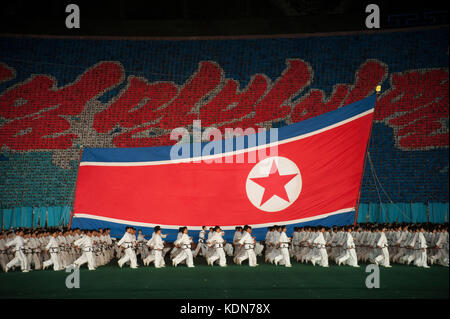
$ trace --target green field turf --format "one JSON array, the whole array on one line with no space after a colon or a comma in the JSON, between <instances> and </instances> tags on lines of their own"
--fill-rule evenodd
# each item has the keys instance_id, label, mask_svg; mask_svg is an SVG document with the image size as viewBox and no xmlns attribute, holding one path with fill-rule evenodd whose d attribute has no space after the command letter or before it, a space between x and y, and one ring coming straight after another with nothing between
<instances>
[{"instance_id":1,"label":"green field turf","mask_svg":"<svg viewBox=\"0 0 450 319\"><path fill-rule=\"evenodd\" d=\"M410 266L396 265L389 269L380 268L380 289L368 289L365 285L366 274L364 264L359 268L332 265L328 268L315 267L310 264L293 263L293 268L264 264L261 260L259 267L251 268L246 265L238 266L228 261L229 267L207 266L202 259L196 258L196 268L188 268L184 265L173 268L166 259L167 267L162 269L141 266L136 270L125 266L121 269L114 263L101 267L94 271L88 271L85 267L80 270L80 289L68 289L65 285L65 279L68 274L63 271L57 272L50 270L21 273L20 271L0 272L0 298L187 298L191 299L200 298L281 298L285 299L298 298L449 298L449 268L434 266L429 269L424 269Z\"/></svg>"}]
</instances>

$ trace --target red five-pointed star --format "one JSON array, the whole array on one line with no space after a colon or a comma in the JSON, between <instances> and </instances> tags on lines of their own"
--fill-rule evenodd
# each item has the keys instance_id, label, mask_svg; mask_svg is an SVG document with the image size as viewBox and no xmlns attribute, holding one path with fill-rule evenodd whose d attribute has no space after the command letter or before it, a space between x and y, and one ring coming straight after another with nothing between
<instances>
[{"instance_id":1,"label":"red five-pointed star","mask_svg":"<svg viewBox=\"0 0 450 319\"><path fill-rule=\"evenodd\" d=\"M299 174L280 175L275 161L273 161L271 169L269 175L266 177L250 178L252 181L265 188L262 199L260 205L261 206L273 196L275 195L289 202L289 199L285 187L285 185L291 181L294 177Z\"/></svg>"}]
</instances>

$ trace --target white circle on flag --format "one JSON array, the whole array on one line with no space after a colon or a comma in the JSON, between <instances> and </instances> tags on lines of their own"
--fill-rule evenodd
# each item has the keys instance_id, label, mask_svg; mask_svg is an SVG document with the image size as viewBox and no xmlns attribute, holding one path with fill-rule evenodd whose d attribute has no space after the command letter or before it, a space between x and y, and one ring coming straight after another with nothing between
<instances>
[{"instance_id":1,"label":"white circle on flag","mask_svg":"<svg viewBox=\"0 0 450 319\"><path fill-rule=\"evenodd\" d=\"M259 162L253 167L248 175L246 182L246 189L247 197L254 206L261 210L268 212L277 212L285 209L294 203L299 196L302 188L302 180L299 168L294 162L284 157L274 156L276 157L269 157Z\"/></svg>"}]
</instances>

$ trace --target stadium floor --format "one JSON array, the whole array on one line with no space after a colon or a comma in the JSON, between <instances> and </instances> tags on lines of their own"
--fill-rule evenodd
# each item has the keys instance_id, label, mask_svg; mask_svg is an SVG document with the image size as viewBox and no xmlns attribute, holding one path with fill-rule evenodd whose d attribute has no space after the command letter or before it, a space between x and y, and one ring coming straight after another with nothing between
<instances>
[{"instance_id":1,"label":"stadium floor","mask_svg":"<svg viewBox=\"0 0 450 319\"><path fill-rule=\"evenodd\" d=\"M197 258L195 268L187 268L184 264L175 268L170 265L162 269L141 266L137 269L131 269L125 265L121 270L115 262L99 268L95 271L89 271L83 267L80 272L80 288L67 289L65 285L66 278L69 274L63 271L57 272L50 270L22 273L18 271L0 272L0 298L178 298L253 298L259 299L270 298L276 299L305 298L381 298L385 299L398 298L449 298L449 268L434 266L429 269L396 265L389 269L380 268L380 289L368 289L365 285L366 274L364 264L359 268L344 266L339 267L333 264L328 268L315 267L310 264L302 264L294 262L292 268L261 263L257 268L251 268L246 265L236 266L229 258L227 267L208 266Z\"/></svg>"}]
</instances>

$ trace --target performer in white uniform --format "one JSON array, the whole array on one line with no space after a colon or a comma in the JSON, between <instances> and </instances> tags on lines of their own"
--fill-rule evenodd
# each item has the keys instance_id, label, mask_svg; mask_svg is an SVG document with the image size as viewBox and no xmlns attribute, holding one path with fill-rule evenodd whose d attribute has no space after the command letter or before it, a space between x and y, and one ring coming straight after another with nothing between
<instances>
[{"instance_id":1,"label":"performer in white uniform","mask_svg":"<svg viewBox=\"0 0 450 319\"><path fill-rule=\"evenodd\" d=\"M281 233L282 232L281 227L282 226L274 226L274 230L272 233L270 244L273 247L271 251L268 255L267 258L270 263L274 263L275 258L282 255L279 245Z\"/></svg>"},{"instance_id":2,"label":"performer in white uniform","mask_svg":"<svg viewBox=\"0 0 450 319\"><path fill-rule=\"evenodd\" d=\"M256 239L251 236L252 229L250 226L246 225L245 227L244 225L244 230L243 235L239 242L240 247L244 247L243 248L239 256L236 257L236 261L240 266L244 260L248 258L249 260L249 265L250 267L254 267L258 266L257 262L256 255L253 249L254 249L256 241L254 240Z\"/></svg>"},{"instance_id":3,"label":"performer in white uniform","mask_svg":"<svg viewBox=\"0 0 450 319\"><path fill-rule=\"evenodd\" d=\"M417 243L415 248L417 252L417 256L414 263L416 266L426 268L430 268L427 264L427 245L426 240L424 236L424 229L425 228L421 227L418 229L417 236Z\"/></svg>"},{"instance_id":4,"label":"performer in white uniform","mask_svg":"<svg viewBox=\"0 0 450 319\"><path fill-rule=\"evenodd\" d=\"M144 234L141 232L143 231L139 229L138 231L137 242L136 256L140 255L142 260L143 260L147 257L149 253L148 246L146 245L147 241L145 238Z\"/></svg>"},{"instance_id":5,"label":"performer in white uniform","mask_svg":"<svg viewBox=\"0 0 450 319\"><path fill-rule=\"evenodd\" d=\"M290 260L289 248L289 244L291 240L292 239L286 236L287 227L285 226L281 226L281 233L277 245L279 248L281 253L273 259L276 266L280 261L287 267L292 267Z\"/></svg>"},{"instance_id":6,"label":"performer in white uniform","mask_svg":"<svg viewBox=\"0 0 450 319\"><path fill-rule=\"evenodd\" d=\"M54 232L48 243L45 248L50 254L50 259L44 262L43 265L43 269L45 269L53 264L53 268L56 272L63 269L61 263L59 253L60 250L58 240L57 242L58 232Z\"/></svg>"},{"instance_id":7,"label":"performer in white uniform","mask_svg":"<svg viewBox=\"0 0 450 319\"><path fill-rule=\"evenodd\" d=\"M146 244L150 247L151 251L147 258L144 260L144 264L148 265L151 261L154 261L155 268L160 268L165 267L165 264L162 253L164 248L164 242L162 239L161 229L159 225L154 227L154 232L152 238Z\"/></svg>"},{"instance_id":8,"label":"performer in white uniform","mask_svg":"<svg viewBox=\"0 0 450 319\"><path fill-rule=\"evenodd\" d=\"M185 260L188 267L191 268L195 267L193 263L193 257L191 249L191 244L192 240L188 235L188 228L183 226L182 230L182 234L180 238L174 242L174 245L179 249L181 249L181 253L176 256L172 261L173 266L175 267L180 263Z\"/></svg>"},{"instance_id":9,"label":"performer in white uniform","mask_svg":"<svg viewBox=\"0 0 450 319\"><path fill-rule=\"evenodd\" d=\"M134 233L134 229L131 227L127 227L126 232L119 242L116 244L120 247L123 247L125 250L125 255L118 261L118 265L122 268L123 264L129 261L130 261L130 268L134 269L138 268L137 263L137 258L134 249L135 248L137 243L136 241L136 237Z\"/></svg>"},{"instance_id":10,"label":"performer in white uniform","mask_svg":"<svg viewBox=\"0 0 450 319\"><path fill-rule=\"evenodd\" d=\"M207 259L207 264L213 266L214 262L218 260L220 267L225 267L226 265L226 258L225 254L224 249L225 240L222 238L223 234L222 229L218 226L217 225L214 229L214 233L208 241L207 240L208 245L215 249L215 251L213 255Z\"/></svg>"},{"instance_id":11,"label":"performer in white uniform","mask_svg":"<svg viewBox=\"0 0 450 319\"><path fill-rule=\"evenodd\" d=\"M7 252L6 239L5 241L6 236L4 233L0 233L0 265L5 273L6 271L6 265L9 261L8 262Z\"/></svg>"},{"instance_id":12,"label":"performer in white uniform","mask_svg":"<svg viewBox=\"0 0 450 319\"><path fill-rule=\"evenodd\" d=\"M95 270L96 268L96 263L95 263L93 243L92 233L89 229L84 237L82 237L74 242L75 246L81 249L82 253L82 254L76 261L75 259L74 265L79 268L84 264L87 263L88 265L88 269L91 270Z\"/></svg>"},{"instance_id":13,"label":"performer in white uniform","mask_svg":"<svg viewBox=\"0 0 450 319\"><path fill-rule=\"evenodd\" d=\"M348 227L347 230L344 248L344 255L338 258L337 260L337 264L340 265L344 263L349 265L353 267L359 267L357 262L357 258L355 250L355 246L352 235L351 234L351 227Z\"/></svg>"},{"instance_id":14,"label":"performer in white uniform","mask_svg":"<svg viewBox=\"0 0 450 319\"><path fill-rule=\"evenodd\" d=\"M323 228L320 228L317 235L313 241L313 247L314 245L317 249L317 253L318 252L315 256L311 258L311 262L315 265L315 263L319 262L319 265L323 267L329 267L328 260L328 256L326 248L326 242L323 234L325 230L324 226Z\"/></svg>"},{"instance_id":15,"label":"performer in white uniform","mask_svg":"<svg viewBox=\"0 0 450 319\"><path fill-rule=\"evenodd\" d=\"M241 226L237 226L236 228L235 226L235 233L233 237L234 254L234 258L238 255L239 255L241 248L239 244L239 241L242 237L242 228Z\"/></svg>"},{"instance_id":16,"label":"performer in white uniform","mask_svg":"<svg viewBox=\"0 0 450 319\"><path fill-rule=\"evenodd\" d=\"M387 238L385 234L386 230L386 228L382 228L381 233L380 231L380 236L377 243L377 248L380 249L378 256L376 256L374 260L376 265L381 265L385 267L390 268L390 261L388 247L388 243Z\"/></svg>"},{"instance_id":17,"label":"performer in white uniform","mask_svg":"<svg viewBox=\"0 0 450 319\"><path fill-rule=\"evenodd\" d=\"M16 266L20 265L21 267L22 272L28 272L27 266L27 262L26 257L23 250L25 249L25 241L23 237L23 231L16 231L16 235L12 241L7 242L5 246L8 247L14 246L15 256L6 266L5 272L8 272L9 269L15 266Z\"/></svg>"},{"instance_id":18,"label":"performer in white uniform","mask_svg":"<svg viewBox=\"0 0 450 319\"><path fill-rule=\"evenodd\" d=\"M28 269L26 270L31 271L31 264L32 254L32 250L30 246L31 233L29 232L25 232L23 237L24 239L24 244L23 251L25 255L25 269Z\"/></svg>"},{"instance_id":19,"label":"performer in white uniform","mask_svg":"<svg viewBox=\"0 0 450 319\"><path fill-rule=\"evenodd\" d=\"M432 266L435 262L443 266L448 267L449 267L448 248L449 241L448 238L448 231L443 227L439 227L439 228L436 234L436 238L434 242L435 249L435 253L431 256L430 257L430 263Z\"/></svg>"},{"instance_id":20,"label":"performer in white uniform","mask_svg":"<svg viewBox=\"0 0 450 319\"><path fill-rule=\"evenodd\" d=\"M202 254L200 255L206 257L206 252L207 248L205 242L206 242L205 238L206 234L206 226L202 226L202 230L199 233L199 237L198 241L197 246L194 252L193 257L195 257L200 253Z\"/></svg>"}]
</instances>

